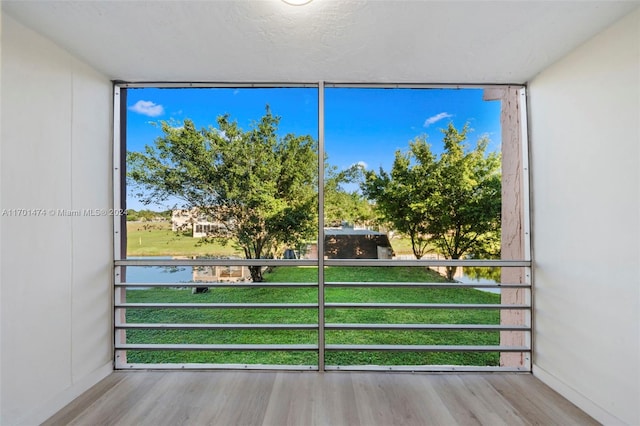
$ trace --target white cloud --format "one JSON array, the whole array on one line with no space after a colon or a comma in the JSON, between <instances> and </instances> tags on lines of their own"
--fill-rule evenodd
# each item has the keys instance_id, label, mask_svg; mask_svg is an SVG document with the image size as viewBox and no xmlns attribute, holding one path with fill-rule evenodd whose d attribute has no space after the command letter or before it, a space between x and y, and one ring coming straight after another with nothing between
<instances>
[{"instance_id":1,"label":"white cloud","mask_svg":"<svg viewBox=\"0 0 640 426\"><path fill-rule=\"evenodd\" d=\"M228 139L226 132L217 128L212 128L213 131L219 135L224 139Z\"/></svg>"},{"instance_id":2,"label":"white cloud","mask_svg":"<svg viewBox=\"0 0 640 426\"><path fill-rule=\"evenodd\" d=\"M425 127L429 127L430 125L435 123L443 119L453 117L453 115L445 112L440 112L442 113L437 114L426 119L423 126Z\"/></svg>"},{"instance_id":3,"label":"white cloud","mask_svg":"<svg viewBox=\"0 0 640 426\"><path fill-rule=\"evenodd\" d=\"M358 166L362 169L365 170L368 168L368 164L366 162L362 161L358 161L358 162L352 165L353 166L357 165Z\"/></svg>"},{"instance_id":4,"label":"white cloud","mask_svg":"<svg viewBox=\"0 0 640 426\"><path fill-rule=\"evenodd\" d=\"M164 109L162 105L158 105L151 101L140 100L130 107L129 106L129 110L144 115L151 117L156 117L164 114Z\"/></svg>"}]
</instances>

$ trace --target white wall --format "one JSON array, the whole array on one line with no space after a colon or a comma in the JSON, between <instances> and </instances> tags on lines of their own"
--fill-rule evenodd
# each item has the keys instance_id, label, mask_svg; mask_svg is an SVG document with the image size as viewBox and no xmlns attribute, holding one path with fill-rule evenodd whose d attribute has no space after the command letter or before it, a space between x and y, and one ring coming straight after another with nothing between
<instances>
[{"instance_id":1,"label":"white wall","mask_svg":"<svg viewBox=\"0 0 640 426\"><path fill-rule=\"evenodd\" d=\"M1 365L0 424L35 424L45 419L111 371L112 358L111 311L112 241L112 218L108 216L90 217L64 217L56 209L92 209L109 208L111 201L111 85L109 80L37 34L5 15L2 19L1 112L1 186L0 190L1 228ZM16 217L11 209L41 209Z\"/></svg>"},{"instance_id":2,"label":"white wall","mask_svg":"<svg viewBox=\"0 0 640 426\"><path fill-rule=\"evenodd\" d=\"M607 424L623 423L640 425L640 350L640 250L640 177L640 11L635 11L537 76L529 85L533 207L533 238L535 262L534 374L558 390L598 420Z\"/></svg>"}]
</instances>

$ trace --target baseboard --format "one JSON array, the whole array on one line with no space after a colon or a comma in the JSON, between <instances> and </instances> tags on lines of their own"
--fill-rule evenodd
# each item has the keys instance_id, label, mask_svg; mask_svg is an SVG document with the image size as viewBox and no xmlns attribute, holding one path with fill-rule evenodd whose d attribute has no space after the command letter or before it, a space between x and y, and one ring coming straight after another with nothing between
<instances>
[{"instance_id":1,"label":"baseboard","mask_svg":"<svg viewBox=\"0 0 640 426\"><path fill-rule=\"evenodd\" d=\"M532 368L532 372L534 376L560 394L596 420L604 425L626 425L626 423L598 405L570 386L542 368L534 364Z\"/></svg>"},{"instance_id":2,"label":"baseboard","mask_svg":"<svg viewBox=\"0 0 640 426\"><path fill-rule=\"evenodd\" d=\"M111 361L109 363L102 366L73 384L62 392L50 400L35 412L29 414L20 420L17 425L32 425L41 424L83 393L113 372L113 365Z\"/></svg>"}]
</instances>

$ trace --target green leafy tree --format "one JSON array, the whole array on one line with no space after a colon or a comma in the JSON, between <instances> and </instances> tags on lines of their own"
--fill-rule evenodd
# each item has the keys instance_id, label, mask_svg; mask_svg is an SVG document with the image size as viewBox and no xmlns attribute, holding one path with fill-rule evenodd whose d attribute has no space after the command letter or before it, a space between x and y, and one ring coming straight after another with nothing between
<instances>
[{"instance_id":1,"label":"green leafy tree","mask_svg":"<svg viewBox=\"0 0 640 426\"><path fill-rule=\"evenodd\" d=\"M369 225L376 219L371 205L361 192L356 190L350 191L345 188L345 184L352 184L362 181L363 173L363 167L357 164L344 170L338 171L335 166L326 165L324 192L324 204L325 226L339 226L346 222L352 224Z\"/></svg>"},{"instance_id":2,"label":"green leafy tree","mask_svg":"<svg viewBox=\"0 0 640 426\"><path fill-rule=\"evenodd\" d=\"M501 217L501 188L500 155L496 153L485 154L489 139L485 137L479 139L472 150L467 145L468 124L460 132L450 123L443 131L444 152L436 159L425 138L421 137L410 143L408 153L397 152L391 174L370 172L363 186L365 194L374 201L380 214L398 230L408 234L411 238L414 253L418 259L428 250L432 250L449 259L496 257L499 253ZM452 280L457 267L447 267L447 279Z\"/></svg>"},{"instance_id":3,"label":"green leafy tree","mask_svg":"<svg viewBox=\"0 0 640 426\"><path fill-rule=\"evenodd\" d=\"M485 154L489 140L485 137L479 139L474 148L470 150L466 144L468 124L460 132L450 123L448 128L443 131L444 135L443 139L445 150L439 160L438 171L437 189L432 197L425 203L424 210L429 212L429 231L438 252L451 259L460 259L464 257L498 257L500 249L501 208L501 159L498 153ZM447 267L447 278L452 280L457 267Z\"/></svg>"},{"instance_id":4,"label":"green leafy tree","mask_svg":"<svg viewBox=\"0 0 640 426\"><path fill-rule=\"evenodd\" d=\"M127 209L127 221L144 221L165 220L170 219L171 215L171 211L158 212L146 209L143 209L139 211L132 209Z\"/></svg>"},{"instance_id":5,"label":"green leafy tree","mask_svg":"<svg viewBox=\"0 0 640 426\"><path fill-rule=\"evenodd\" d=\"M183 127L175 127L165 121L160 123L163 135L156 139L153 146L146 146L144 152L128 152L128 178L138 190L138 198L144 203L157 203L173 199L182 200L184 209L193 209L217 225L206 238L224 242L231 240L243 251L247 259L269 258L279 247L296 244L314 234L317 221L317 143L311 136L277 135L280 117L274 116L267 105L265 115L244 132L236 122L232 122L228 114L217 118L217 127L197 129L191 120L184 120ZM262 281L262 267L252 266L250 271L253 281Z\"/></svg>"},{"instance_id":6,"label":"green leafy tree","mask_svg":"<svg viewBox=\"0 0 640 426\"><path fill-rule=\"evenodd\" d=\"M374 202L376 211L380 216L380 220L389 224L393 229L406 235L410 238L413 254L418 259L422 258L427 251L429 240L427 226L428 218L423 208L416 208L415 200L419 200L431 195L435 164L435 158L425 138L422 136L409 143L409 152L404 153L399 150L395 152L395 157L390 174L386 172L381 168L378 173L367 170L365 180L361 185L364 195Z\"/></svg>"}]
</instances>

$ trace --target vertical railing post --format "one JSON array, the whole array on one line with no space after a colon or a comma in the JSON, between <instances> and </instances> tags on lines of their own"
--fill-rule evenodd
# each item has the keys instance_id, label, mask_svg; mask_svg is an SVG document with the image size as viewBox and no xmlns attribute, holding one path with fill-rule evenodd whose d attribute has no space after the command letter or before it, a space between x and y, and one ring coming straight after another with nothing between
<instances>
[{"instance_id":1,"label":"vertical railing post","mask_svg":"<svg viewBox=\"0 0 640 426\"><path fill-rule=\"evenodd\" d=\"M524 260L532 262L531 236L531 204L529 156L529 149L528 126L527 92L525 87L521 87L518 94L519 100L521 143L522 179L523 228ZM525 356L525 368L530 371L532 366L533 342L533 293L533 267L531 265L525 268L524 282L531 286L524 296L524 302L532 308L524 312L524 324L528 326L530 330L524 337L524 344L531 349Z\"/></svg>"},{"instance_id":2,"label":"vertical railing post","mask_svg":"<svg viewBox=\"0 0 640 426\"><path fill-rule=\"evenodd\" d=\"M126 194L125 189L126 169L126 159L124 153L126 153L126 89L122 90L118 85L114 85L113 132L113 175L114 211L121 211L126 209ZM114 214L113 218L114 234L114 260L120 260L126 258L126 215ZM114 266L114 284L126 283L126 266ZM114 304L126 303L126 287L114 287L114 294L113 298ZM114 351L114 361L115 367L120 367L127 363L126 351ZM127 322L125 309L114 309L114 324ZM114 330L114 344L121 343L126 343L126 330Z\"/></svg>"},{"instance_id":3,"label":"vertical railing post","mask_svg":"<svg viewBox=\"0 0 640 426\"><path fill-rule=\"evenodd\" d=\"M324 143L324 81L318 82L318 238L317 244L318 250L318 335L318 367L319 371L324 371L325 367L325 299L324 276L324 152L325 148Z\"/></svg>"}]
</instances>

